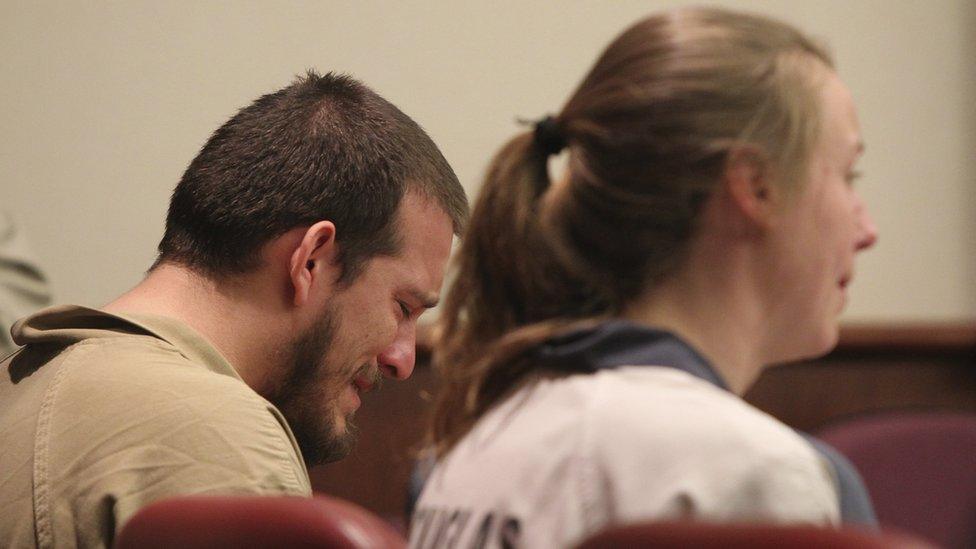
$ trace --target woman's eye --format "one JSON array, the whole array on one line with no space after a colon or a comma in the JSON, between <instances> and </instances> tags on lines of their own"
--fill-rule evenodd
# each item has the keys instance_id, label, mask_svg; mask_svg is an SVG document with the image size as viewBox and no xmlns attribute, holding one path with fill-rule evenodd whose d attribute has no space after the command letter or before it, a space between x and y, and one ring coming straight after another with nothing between
<instances>
[{"instance_id":1,"label":"woman's eye","mask_svg":"<svg viewBox=\"0 0 976 549\"><path fill-rule=\"evenodd\" d=\"M398 301L398 305L400 306L401 311L404 318L409 318L411 313L409 308L408 308L404 302L400 301Z\"/></svg>"},{"instance_id":2,"label":"woman's eye","mask_svg":"<svg viewBox=\"0 0 976 549\"><path fill-rule=\"evenodd\" d=\"M863 173L859 171L850 171L846 177L846 181L848 185L853 185L856 181L862 177Z\"/></svg>"}]
</instances>

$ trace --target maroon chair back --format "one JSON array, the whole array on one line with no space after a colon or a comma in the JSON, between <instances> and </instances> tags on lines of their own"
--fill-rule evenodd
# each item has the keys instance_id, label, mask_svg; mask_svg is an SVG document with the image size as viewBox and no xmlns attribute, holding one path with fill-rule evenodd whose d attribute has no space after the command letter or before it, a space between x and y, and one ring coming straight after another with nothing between
<instances>
[{"instance_id":1,"label":"maroon chair back","mask_svg":"<svg viewBox=\"0 0 976 549\"><path fill-rule=\"evenodd\" d=\"M407 546L404 538L389 525L368 511L349 502L334 498L319 496L313 498L248 496L244 497L186 496L155 502L138 511L123 527L113 546L118 549L158 549L179 547L183 549L228 548L256 549L261 548L318 548L341 549L387 548L399 549Z\"/></svg>"},{"instance_id":2,"label":"maroon chair back","mask_svg":"<svg viewBox=\"0 0 976 549\"><path fill-rule=\"evenodd\" d=\"M577 549L611 549L627 547L641 547L660 549L765 549L781 548L800 549L934 549L930 543L906 535L889 532L874 533L862 530L841 530L811 526L751 524L714 524L687 522L650 522L631 525L611 527L585 540Z\"/></svg>"},{"instance_id":3,"label":"maroon chair back","mask_svg":"<svg viewBox=\"0 0 976 549\"><path fill-rule=\"evenodd\" d=\"M883 525L896 527L925 537L945 547L976 547L976 415L944 412L888 412L861 416L835 423L817 433L818 437L832 445L851 460L859 470L872 497L879 520Z\"/></svg>"}]
</instances>

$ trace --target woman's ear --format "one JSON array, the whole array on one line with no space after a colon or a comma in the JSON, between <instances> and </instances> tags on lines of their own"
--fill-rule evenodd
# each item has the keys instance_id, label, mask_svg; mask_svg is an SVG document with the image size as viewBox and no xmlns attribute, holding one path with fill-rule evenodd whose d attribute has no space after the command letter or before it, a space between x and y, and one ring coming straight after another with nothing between
<instances>
[{"instance_id":1,"label":"woman's ear","mask_svg":"<svg viewBox=\"0 0 976 549\"><path fill-rule=\"evenodd\" d=\"M736 212L750 225L760 228L768 228L771 224L782 192L774 182L772 165L765 153L758 147L747 146L735 148L728 153L721 182Z\"/></svg>"},{"instance_id":2,"label":"woman's ear","mask_svg":"<svg viewBox=\"0 0 976 549\"><path fill-rule=\"evenodd\" d=\"M330 221L320 221L307 228L291 255L289 268L290 280L294 290L294 296L293 301L296 306L301 306L308 302L311 293L315 287L323 282L334 282L336 275L336 260L338 251L336 241L336 230L334 224Z\"/></svg>"}]
</instances>

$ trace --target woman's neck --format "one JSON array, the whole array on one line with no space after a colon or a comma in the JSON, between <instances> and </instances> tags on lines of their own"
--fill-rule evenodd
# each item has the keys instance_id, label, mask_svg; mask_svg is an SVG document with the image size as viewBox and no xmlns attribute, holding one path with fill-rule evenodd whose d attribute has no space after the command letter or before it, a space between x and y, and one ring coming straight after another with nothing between
<instances>
[{"instance_id":1,"label":"woman's neck","mask_svg":"<svg viewBox=\"0 0 976 549\"><path fill-rule=\"evenodd\" d=\"M625 319L644 325L672 332L687 342L708 360L734 393L741 395L754 383L766 364L763 348L766 330L759 289L753 284L747 258L733 250L726 249L722 255L715 255L714 251L691 255L685 267L633 301L625 309L622 315ZM720 257L721 265L714 259Z\"/></svg>"}]
</instances>

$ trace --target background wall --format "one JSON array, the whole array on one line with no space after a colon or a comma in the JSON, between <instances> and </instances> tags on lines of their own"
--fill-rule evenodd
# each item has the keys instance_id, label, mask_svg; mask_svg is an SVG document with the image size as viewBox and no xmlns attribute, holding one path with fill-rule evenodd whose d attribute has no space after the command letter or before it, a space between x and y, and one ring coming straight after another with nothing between
<instances>
[{"instance_id":1,"label":"background wall","mask_svg":"<svg viewBox=\"0 0 976 549\"><path fill-rule=\"evenodd\" d=\"M307 68L349 72L365 81L426 127L473 196L489 156L518 129L515 117L535 117L558 110L603 47L628 24L651 11L688 3L679 1L577 1L408 2L142 1L118 2L0 0L0 205L21 220L60 300L98 306L137 282L154 257L170 191L193 156L215 128L257 96L283 86ZM868 147L861 190L881 229L880 244L861 259L848 320L950 320L976 317L976 69L976 5L970 0L727 0L713 3L767 13L793 22L832 45L842 75L855 94Z\"/></svg>"}]
</instances>

